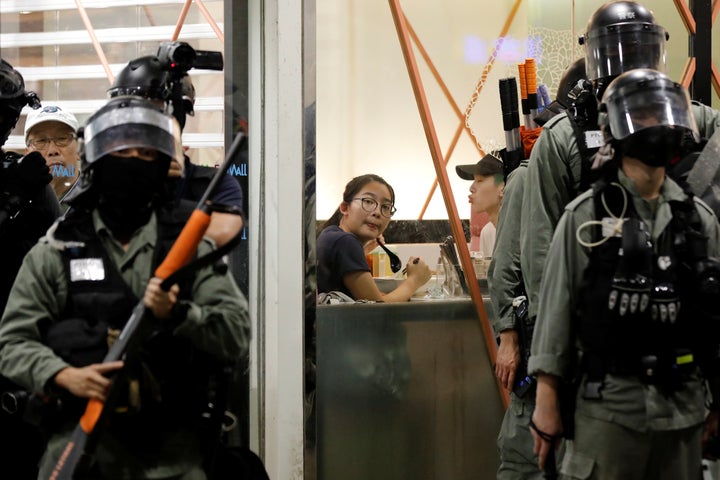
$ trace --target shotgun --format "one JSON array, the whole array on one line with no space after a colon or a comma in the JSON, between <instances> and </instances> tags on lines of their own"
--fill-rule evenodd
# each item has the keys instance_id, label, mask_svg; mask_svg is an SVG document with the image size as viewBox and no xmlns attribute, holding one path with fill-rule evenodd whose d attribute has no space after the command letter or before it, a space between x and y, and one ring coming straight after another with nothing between
<instances>
[{"instance_id":1,"label":"shotgun","mask_svg":"<svg viewBox=\"0 0 720 480\"><path fill-rule=\"evenodd\" d=\"M209 224L213 206L208 200L225 174L229 166L245 140L245 135L241 132L235 138L221 167L218 169L196 207L161 264L155 269L155 276L164 279L160 287L167 291L183 275L190 271L188 267L195 266L192 270L208 263L209 254L190 264ZM95 399L89 399L84 413L80 419L58 461L50 475L49 480L72 480L76 469L84 454L86 445L105 409L105 402ZM141 299L135 307L119 336L103 359L103 363L119 360L123 358L131 342L137 342L136 333L143 331L138 327L142 325L148 310ZM231 241L223 247L223 253L231 247L236 243ZM217 249L212 255L213 259L218 258ZM108 398L112 397L113 382ZM235 239L241 238L239 233Z\"/></svg>"}]
</instances>

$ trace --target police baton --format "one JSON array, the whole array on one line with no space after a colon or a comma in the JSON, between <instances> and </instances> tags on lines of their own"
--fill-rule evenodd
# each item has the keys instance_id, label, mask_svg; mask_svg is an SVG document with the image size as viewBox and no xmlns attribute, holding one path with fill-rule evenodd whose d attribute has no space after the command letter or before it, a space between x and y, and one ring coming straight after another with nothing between
<instances>
[{"instance_id":1,"label":"police baton","mask_svg":"<svg viewBox=\"0 0 720 480\"><path fill-rule=\"evenodd\" d=\"M184 275L214 261L233 247L241 237L241 232L232 241L210 254L191 262L209 225L213 206L208 200L220 182L246 138L245 134L240 131L235 138L222 165L215 174L202 197L165 258L155 271L155 276L164 279L160 286L166 291ZM73 432L56 465L48 478L50 480L73 480L76 469L83 459L88 439L96 431L96 427L106 409L106 404L111 402L115 389L112 382L107 402L95 399L90 399L83 414ZM104 358L102 364L123 359L131 341L138 342L137 335L149 310L141 298L119 336ZM223 207L223 211L228 212L228 209Z\"/></svg>"},{"instance_id":2,"label":"police baton","mask_svg":"<svg viewBox=\"0 0 720 480\"><path fill-rule=\"evenodd\" d=\"M555 449L555 445L551 443L550 448L547 455L545 461L543 478L547 480L558 480L558 475L556 463Z\"/></svg>"}]
</instances>

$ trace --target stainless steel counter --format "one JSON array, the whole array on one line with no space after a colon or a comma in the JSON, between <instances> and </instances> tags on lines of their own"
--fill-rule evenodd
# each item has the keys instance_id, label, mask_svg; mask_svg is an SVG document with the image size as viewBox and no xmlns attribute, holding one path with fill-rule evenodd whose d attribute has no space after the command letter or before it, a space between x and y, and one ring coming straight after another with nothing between
<instances>
[{"instance_id":1,"label":"stainless steel counter","mask_svg":"<svg viewBox=\"0 0 720 480\"><path fill-rule=\"evenodd\" d=\"M494 479L499 462L495 442L504 411L473 303L468 300L410 302L402 304L357 304L323 305L317 307L317 446L317 480L426 480ZM493 312L489 299L485 299L485 306L492 319Z\"/></svg>"}]
</instances>

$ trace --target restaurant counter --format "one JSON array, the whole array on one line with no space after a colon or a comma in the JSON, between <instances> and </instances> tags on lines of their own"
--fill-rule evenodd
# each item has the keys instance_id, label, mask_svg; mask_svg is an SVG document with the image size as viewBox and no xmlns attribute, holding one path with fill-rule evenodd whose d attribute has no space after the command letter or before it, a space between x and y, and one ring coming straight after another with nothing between
<instances>
[{"instance_id":1,"label":"restaurant counter","mask_svg":"<svg viewBox=\"0 0 720 480\"><path fill-rule=\"evenodd\" d=\"M496 444L504 409L475 308L470 298L386 304L351 303L317 306L316 318L317 336L316 446L317 480L361 480L373 479L454 480L495 478L499 462ZM487 296L483 302L490 318L495 314Z\"/></svg>"}]
</instances>

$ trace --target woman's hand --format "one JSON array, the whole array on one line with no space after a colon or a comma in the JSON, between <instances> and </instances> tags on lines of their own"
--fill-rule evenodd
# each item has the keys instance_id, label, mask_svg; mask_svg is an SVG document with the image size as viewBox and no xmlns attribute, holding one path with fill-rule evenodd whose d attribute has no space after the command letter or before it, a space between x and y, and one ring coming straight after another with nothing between
<instances>
[{"instance_id":1,"label":"woman's hand","mask_svg":"<svg viewBox=\"0 0 720 480\"><path fill-rule=\"evenodd\" d=\"M429 266L419 257L410 257L406 267L407 269L406 273L408 280L412 280L418 288L428 282L432 275Z\"/></svg>"}]
</instances>

